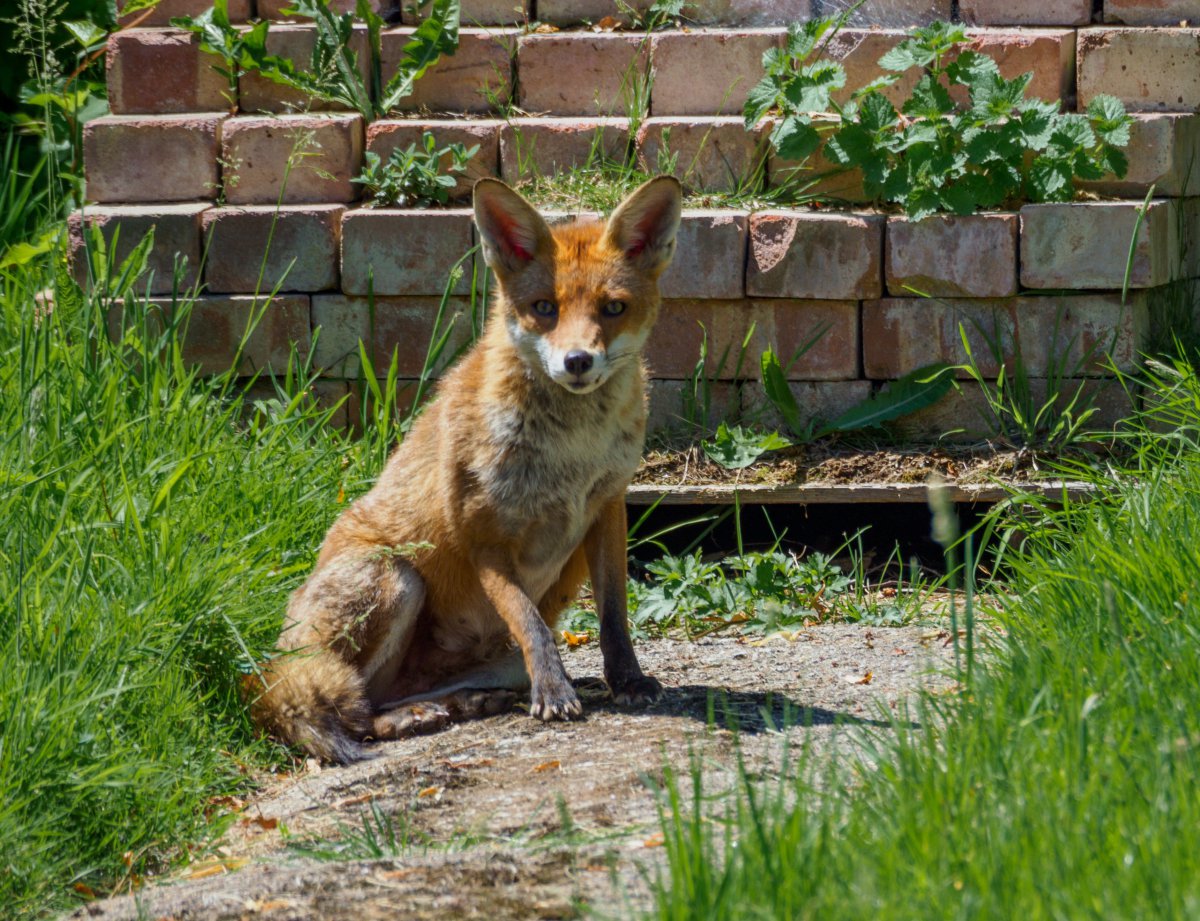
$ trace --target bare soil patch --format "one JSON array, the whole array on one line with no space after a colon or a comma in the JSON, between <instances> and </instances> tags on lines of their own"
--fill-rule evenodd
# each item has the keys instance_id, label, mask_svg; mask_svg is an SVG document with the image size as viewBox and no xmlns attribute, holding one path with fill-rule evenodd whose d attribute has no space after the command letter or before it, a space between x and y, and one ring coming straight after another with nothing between
<instances>
[{"instance_id":1,"label":"bare soil patch","mask_svg":"<svg viewBox=\"0 0 1200 921\"><path fill-rule=\"evenodd\" d=\"M758 773L778 773L785 742L810 744L817 758L853 747L861 732L890 732L890 718L923 687L945 687L952 653L947 632L934 627L870 628L835 623L764 638L716 636L692 642L659 639L638 644L640 660L667 687L662 701L642 712L625 712L612 705L602 685L599 651L593 643L563 653L585 701L585 720L543 725L519 711L380 746L374 759L344 768L309 769L283 779L266 779L260 796L248 804L214 856L173 877L150 881L135 895L92 903L71 917L106 919L344 919L575 918L596 907L604 916L627 915L647 906L647 878L662 855L654 787L667 763L684 772L693 757L703 763L708 790L719 790L733 783L738 749ZM320 860L297 849L294 842L332 842L358 831L373 807L411 828L412 848L384 859Z\"/></svg>"}]
</instances>

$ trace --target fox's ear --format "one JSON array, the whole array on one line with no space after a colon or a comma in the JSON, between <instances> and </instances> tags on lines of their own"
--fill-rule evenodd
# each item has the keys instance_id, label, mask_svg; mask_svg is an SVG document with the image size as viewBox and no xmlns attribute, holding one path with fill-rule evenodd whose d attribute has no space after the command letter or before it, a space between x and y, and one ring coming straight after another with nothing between
<instances>
[{"instance_id":1,"label":"fox's ear","mask_svg":"<svg viewBox=\"0 0 1200 921\"><path fill-rule=\"evenodd\" d=\"M531 205L521 196L499 180L484 178L474 184L474 216L482 239L486 262L499 273L511 273L523 268L542 250L551 245L552 238L547 224Z\"/></svg>"},{"instance_id":2,"label":"fox's ear","mask_svg":"<svg viewBox=\"0 0 1200 921\"><path fill-rule=\"evenodd\" d=\"M682 195L681 185L674 177L660 176L646 182L625 199L609 219L606 229L606 239L642 270L658 273L667 267L674 253L676 233L680 222Z\"/></svg>"}]
</instances>

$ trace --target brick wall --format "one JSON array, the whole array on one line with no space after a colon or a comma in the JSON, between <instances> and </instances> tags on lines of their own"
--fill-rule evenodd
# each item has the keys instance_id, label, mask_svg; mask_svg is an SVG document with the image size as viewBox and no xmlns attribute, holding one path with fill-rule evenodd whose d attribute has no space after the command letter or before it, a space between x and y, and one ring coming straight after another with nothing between
<instances>
[{"instance_id":1,"label":"brick wall","mask_svg":"<svg viewBox=\"0 0 1200 921\"><path fill-rule=\"evenodd\" d=\"M820 1L700 0L691 11L696 27L650 35L578 27L616 11L607 0L526 0L523 10L561 30L528 32L514 0L465 0L461 50L433 67L401 111L371 125L254 76L243 79L235 97L194 40L156 16L111 38L107 58L112 114L88 123L84 133L89 205L71 221L76 249L83 245L85 223L120 232L121 249L155 226L154 295L170 293L176 252L188 258L189 278L204 285L187 350L206 369L231 356L254 291L280 290L256 347L243 356L245 370L280 361L289 339L306 348L315 335L326 395L345 395L359 372L357 342L364 336L378 366L397 348L403 374L419 372L447 274L476 241L466 202L437 211L362 208L353 182L367 150L386 155L432 129L440 141L479 145L468 178L496 175L510 182L583 162L593 147L634 155L651 168L673 154L676 171L692 189L729 189L756 174L769 185L785 181L794 166L767 155L764 131L746 132L737 113L760 72L762 51L782 44L786 23L822 12ZM750 336L743 377L768 343L785 356L825 330L788 372L801 405L816 415L833 416L883 382L933 360L961 361L960 323L985 355L989 336L1002 331L1035 374L1047 374L1064 348L1081 354L1114 335L1113 361L1129 367L1150 334L1157 302L1174 282L1200 275L1200 256L1181 245L1200 235L1200 32L1199 0L1085 0L959 0L957 11L979 48L996 57L1006 77L1032 70L1031 93L1082 109L1098 91L1118 96L1136 116L1128 177L1089 184L1093 199L1068 205L1029 205L1017 213L934 218L917 224L861 210L689 210L684 217L676 264L663 279L664 313L650 346L655 425L675 425L706 334L713 401L722 413L761 410L762 393L734 381L737 347ZM912 24L951 15L948 2L887 3L885 16L866 5L826 51L845 65L851 89L878 74L875 62ZM963 391L906 423L912 435L975 424L978 398L965 383ZM272 50L305 59L313 32L292 21L272 24ZM631 73L649 77L648 117L631 127L624 110ZM384 70L411 33L411 22L383 34ZM473 263L468 258L450 312L467 314ZM851 173L824 186L851 203L862 191ZM1127 304L1119 297L1135 226L1137 230ZM171 15L204 9L201 0L170 0ZM258 0L257 14L278 19L280 5ZM232 15L254 16L252 0L230 5ZM1138 206L1153 186L1154 201L1140 222ZM1106 369L1093 363L1077 373L1102 379ZM1120 398L1101 403L1119 414Z\"/></svg>"}]
</instances>

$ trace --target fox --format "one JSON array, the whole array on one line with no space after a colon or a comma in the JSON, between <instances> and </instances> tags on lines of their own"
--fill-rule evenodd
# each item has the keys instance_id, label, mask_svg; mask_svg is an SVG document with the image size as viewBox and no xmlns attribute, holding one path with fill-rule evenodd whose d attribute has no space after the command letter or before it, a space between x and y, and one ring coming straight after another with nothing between
<instances>
[{"instance_id":1,"label":"fox","mask_svg":"<svg viewBox=\"0 0 1200 921\"><path fill-rule=\"evenodd\" d=\"M473 209L484 258L494 275L496 294L480 339L446 375L371 489L347 507L327 532L311 575L290 597L275 656L260 669L249 710L260 730L325 762L346 763L372 756L369 743L434 731L453 722L508 711L527 690L530 716L545 721L574 720L584 712L555 643L556 619L590 578L598 619L604 678L617 706L640 708L659 700L663 687L639 665L628 626L625 492L641 461L647 421L647 376L642 353L660 309L659 279L672 260L681 213L682 187L673 177L659 175L634 190L605 221L583 219L551 227L522 195L497 179L480 179L473 188Z\"/></svg>"}]
</instances>

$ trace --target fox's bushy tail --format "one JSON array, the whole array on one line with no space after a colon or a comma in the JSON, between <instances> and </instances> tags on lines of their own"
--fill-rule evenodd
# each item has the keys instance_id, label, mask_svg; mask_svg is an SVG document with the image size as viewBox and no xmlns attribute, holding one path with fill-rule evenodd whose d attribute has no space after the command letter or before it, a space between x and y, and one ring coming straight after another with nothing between
<instances>
[{"instance_id":1,"label":"fox's bushy tail","mask_svg":"<svg viewBox=\"0 0 1200 921\"><path fill-rule=\"evenodd\" d=\"M370 731L371 717L362 679L357 670L327 649L286 654L273 660L261 670L261 683L255 679L251 684L255 692L250 695L251 716L259 727L281 741L298 746L324 762L347 763L363 759L366 755L359 741Z\"/></svg>"}]
</instances>

